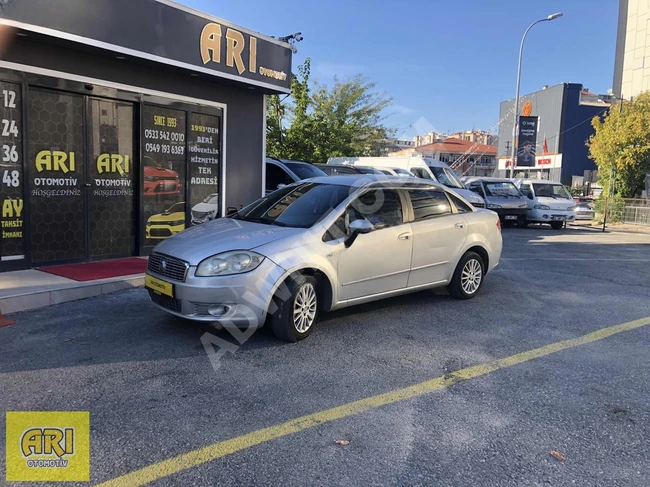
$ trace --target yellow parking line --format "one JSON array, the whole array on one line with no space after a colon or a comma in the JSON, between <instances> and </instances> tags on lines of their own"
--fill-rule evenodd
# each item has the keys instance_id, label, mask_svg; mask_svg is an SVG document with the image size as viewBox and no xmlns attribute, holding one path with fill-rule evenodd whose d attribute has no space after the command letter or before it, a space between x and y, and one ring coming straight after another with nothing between
<instances>
[{"instance_id":1,"label":"yellow parking line","mask_svg":"<svg viewBox=\"0 0 650 487\"><path fill-rule=\"evenodd\" d=\"M476 378L509 367L561 351L601 340L616 334L636 329L650 324L650 316L637 320L601 329L576 338L558 342L483 364L465 368L452 373L407 387L352 402L304 416L279 424L258 430L233 438L215 443L165 460L99 484L102 487L140 486L196 466L272 440L305 430L326 423L365 412L386 405L410 399L444 389L458 382Z\"/></svg>"}]
</instances>

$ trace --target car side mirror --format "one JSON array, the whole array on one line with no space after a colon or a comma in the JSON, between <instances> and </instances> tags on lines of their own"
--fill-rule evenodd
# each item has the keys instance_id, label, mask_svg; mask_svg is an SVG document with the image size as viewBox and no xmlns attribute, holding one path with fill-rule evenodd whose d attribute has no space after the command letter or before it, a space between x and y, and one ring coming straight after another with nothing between
<instances>
[{"instance_id":1,"label":"car side mirror","mask_svg":"<svg viewBox=\"0 0 650 487\"><path fill-rule=\"evenodd\" d=\"M286 187L288 185L281 183L277 185L277 189L282 189Z\"/></svg>"},{"instance_id":2,"label":"car side mirror","mask_svg":"<svg viewBox=\"0 0 650 487\"><path fill-rule=\"evenodd\" d=\"M533 193L530 191L528 191L527 195L528 199L533 200L534 198Z\"/></svg>"},{"instance_id":3,"label":"car side mirror","mask_svg":"<svg viewBox=\"0 0 650 487\"><path fill-rule=\"evenodd\" d=\"M353 221L349 225L350 235L346 238L344 243L346 248L349 248L360 234L364 234L369 233L374 230L374 226L367 220L358 219Z\"/></svg>"},{"instance_id":4,"label":"car side mirror","mask_svg":"<svg viewBox=\"0 0 650 487\"><path fill-rule=\"evenodd\" d=\"M227 210L227 216L235 215L234 214L238 211L236 207L228 207ZM214 214L213 217L214 219Z\"/></svg>"}]
</instances>

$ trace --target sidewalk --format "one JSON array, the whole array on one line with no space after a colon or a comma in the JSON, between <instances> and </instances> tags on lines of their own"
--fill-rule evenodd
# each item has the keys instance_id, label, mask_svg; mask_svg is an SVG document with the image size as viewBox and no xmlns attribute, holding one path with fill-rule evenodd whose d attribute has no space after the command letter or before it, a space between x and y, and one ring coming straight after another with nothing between
<instances>
[{"instance_id":1,"label":"sidewalk","mask_svg":"<svg viewBox=\"0 0 650 487\"><path fill-rule=\"evenodd\" d=\"M0 312L4 315L48 306L52 305L111 293L129 288L144 286L144 274L138 274L81 282L32 269L19 271L0 273Z\"/></svg>"}]
</instances>

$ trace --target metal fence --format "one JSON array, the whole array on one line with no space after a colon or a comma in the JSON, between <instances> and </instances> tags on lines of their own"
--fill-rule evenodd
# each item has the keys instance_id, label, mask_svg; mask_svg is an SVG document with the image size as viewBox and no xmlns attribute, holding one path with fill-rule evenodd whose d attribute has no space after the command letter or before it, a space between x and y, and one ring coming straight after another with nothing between
<instances>
[{"instance_id":1,"label":"metal fence","mask_svg":"<svg viewBox=\"0 0 650 487\"><path fill-rule=\"evenodd\" d=\"M636 225L650 226L650 200L646 199L616 199L608 209L608 221L616 221Z\"/></svg>"}]
</instances>

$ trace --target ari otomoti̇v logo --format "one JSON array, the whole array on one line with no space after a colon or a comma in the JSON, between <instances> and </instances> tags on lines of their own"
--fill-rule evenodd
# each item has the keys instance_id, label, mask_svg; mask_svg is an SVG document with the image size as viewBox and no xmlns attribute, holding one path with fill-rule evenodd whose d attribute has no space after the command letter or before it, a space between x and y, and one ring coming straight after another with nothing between
<instances>
[{"instance_id":1,"label":"ari otomoti\u0307v logo","mask_svg":"<svg viewBox=\"0 0 650 487\"><path fill-rule=\"evenodd\" d=\"M90 416L88 412L17 412L7 411L6 416L6 481L36 482L41 481L88 481L90 476Z\"/></svg>"}]
</instances>

